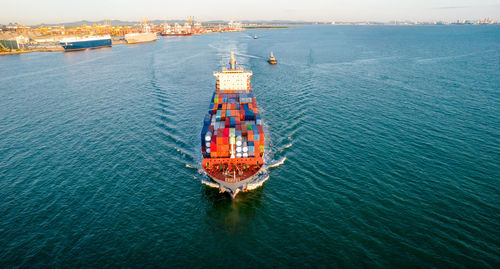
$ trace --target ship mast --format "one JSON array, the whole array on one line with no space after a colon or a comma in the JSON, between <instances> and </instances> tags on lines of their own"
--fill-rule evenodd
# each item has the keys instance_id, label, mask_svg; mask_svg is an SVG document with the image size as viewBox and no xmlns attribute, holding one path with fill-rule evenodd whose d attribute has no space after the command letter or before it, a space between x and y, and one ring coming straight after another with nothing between
<instances>
[{"instance_id":1,"label":"ship mast","mask_svg":"<svg viewBox=\"0 0 500 269\"><path fill-rule=\"evenodd\" d=\"M234 53L235 52L231 51L231 55L230 66L231 68L230 69L234 70L235 68L236 62L234 57Z\"/></svg>"}]
</instances>

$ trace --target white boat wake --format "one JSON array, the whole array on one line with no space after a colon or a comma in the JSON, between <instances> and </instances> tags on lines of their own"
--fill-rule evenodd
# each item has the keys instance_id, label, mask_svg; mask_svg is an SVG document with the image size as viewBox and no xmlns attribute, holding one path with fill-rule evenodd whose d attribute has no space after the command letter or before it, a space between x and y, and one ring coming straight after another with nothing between
<instances>
[{"instance_id":1,"label":"white boat wake","mask_svg":"<svg viewBox=\"0 0 500 269\"><path fill-rule=\"evenodd\" d=\"M201 183L207 186L215 188L219 188L219 184L205 180L204 181L202 178Z\"/></svg>"},{"instance_id":2,"label":"white boat wake","mask_svg":"<svg viewBox=\"0 0 500 269\"><path fill-rule=\"evenodd\" d=\"M269 178L270 177L269 174L263 174L265 175L261 178L258 177L256 180L251 182L247 184L247 190L253 190L258 188L264 184Z\"/></svg>"},{"instance_id":3,"label":"white boat wake","mask_svg":"<svg viewBox=\"0 0 500 269\"><path fill-rule=\"evenodd\" d=\"M286 157L283 157L283 158L268 165L267 165L266 169L271 168L279 167L280 166L285 163L286 159Z\"/></svg>"}]
</instances>

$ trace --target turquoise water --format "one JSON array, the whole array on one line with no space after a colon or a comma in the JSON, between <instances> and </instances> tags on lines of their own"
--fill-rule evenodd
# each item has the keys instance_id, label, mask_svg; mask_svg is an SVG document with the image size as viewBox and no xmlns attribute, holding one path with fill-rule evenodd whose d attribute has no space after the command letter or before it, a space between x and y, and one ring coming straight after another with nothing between
<instances>
[{"instance_id":1,"label":"turquoise water","mask_svg":"<svg viewBox=\"0 0 500 269\"><path fill-rule=\"evenodd\" d=\"M0 57L0 267L91 267L114 266L149 267L308 267L498 267L500 263L500 26L423 26L419 27L367 26L311 26L278 30L251 30L244 32L161 39L154 43L68 53L36 53ZM235 50L238 63L253 71L252 85L266 126L269 149L266 165L285 162L266 171L268 178L259 189L238 195L235 201L200 183L208 178L200 172L199 134L215 83L212 72L226 65L231 50ZM280 63L271 67L265 60L272 50Z\"/></svg>"}]
</instances>

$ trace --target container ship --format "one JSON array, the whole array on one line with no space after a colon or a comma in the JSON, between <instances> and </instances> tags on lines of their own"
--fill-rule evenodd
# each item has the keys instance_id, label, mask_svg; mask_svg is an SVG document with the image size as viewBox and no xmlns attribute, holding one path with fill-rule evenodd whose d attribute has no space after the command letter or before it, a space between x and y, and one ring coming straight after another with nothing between
<instances>
[{"instance_id":1,"label":"container ship","mask_svg":"<svg viewBox=\"0 0 500 269\"><path fill-rule=\"evenodd\" d=\"M65 51L72 51L90 49L105 47L112 47L112 42L110 34L104 36L98 36L78 37L74 37L62 39L59 43L63 47Z\"/></svg>"},{"instance_id":2,"label":"container ship","mask_svg":"<svg viewBox=\"0 0 500 269\"><path fill-rule=\"evenodd\" d=\"M265 147L265 140L262 120L258 110L256 100L253 94L250 79L253 71L246 71L241 68L236 68L236 62L232 51L229 68L223 68L221 72L215 71L216 85L208 111L205 117L201 137L201 146L203 158L202 166L208 176L218 184L220 192L227 192L234 198L238 192L247 190L247 186L261 169L264 163L263 158Z\"/></svg>"},{"instance_id":3,"label":"container ship","mask_svg":"<svg viewBox=\"0 0 500 269\"><path fill-rule=\"evenodd\" d=\"M125 35L125 40L130 44L143 43L156 41L157 37L156 33L151 32L151 28L147 22L148 21L144 21L143 24L143 32L141 33L130 33Z\"/></svg>"}]
</instances>

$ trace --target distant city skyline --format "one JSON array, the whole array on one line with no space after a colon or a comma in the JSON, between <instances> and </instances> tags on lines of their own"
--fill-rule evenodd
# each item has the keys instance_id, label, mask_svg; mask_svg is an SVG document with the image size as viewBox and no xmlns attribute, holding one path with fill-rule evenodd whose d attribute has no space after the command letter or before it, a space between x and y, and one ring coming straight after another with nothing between
<instances>
[{"instance_id":1,"label":"distant city skyline","mask_svg":"<svg viewBox=\"0 0 500 269\"><path fill-rule=\"evenodd\" d=\"M42 23L53 24L84 20L93 21L107 19L113 20L138 21L143 18L166 20L178 19L185 19L189 16L194 16L196 20L202 21L217 20L281 20L304 21L389 21L400 20L423 21L439 21L472 20L490 17L495 20L500 20L500 3L496 0L422 0L418 1L402 0L381 0L377 1L361 0L310 0L306 1L286 0L267 1L257 0L240 2L223 0L201 1L194 0L186 2L176 1L172 3L158 0L129 1L111 0L92 0L72 2L69 6L67 1L55 0L36 1L27 0L22 2L10 1L3 3L0 12L0 24L17 23L28 25L33 25Z\"/></svg>"}]
</instances>

